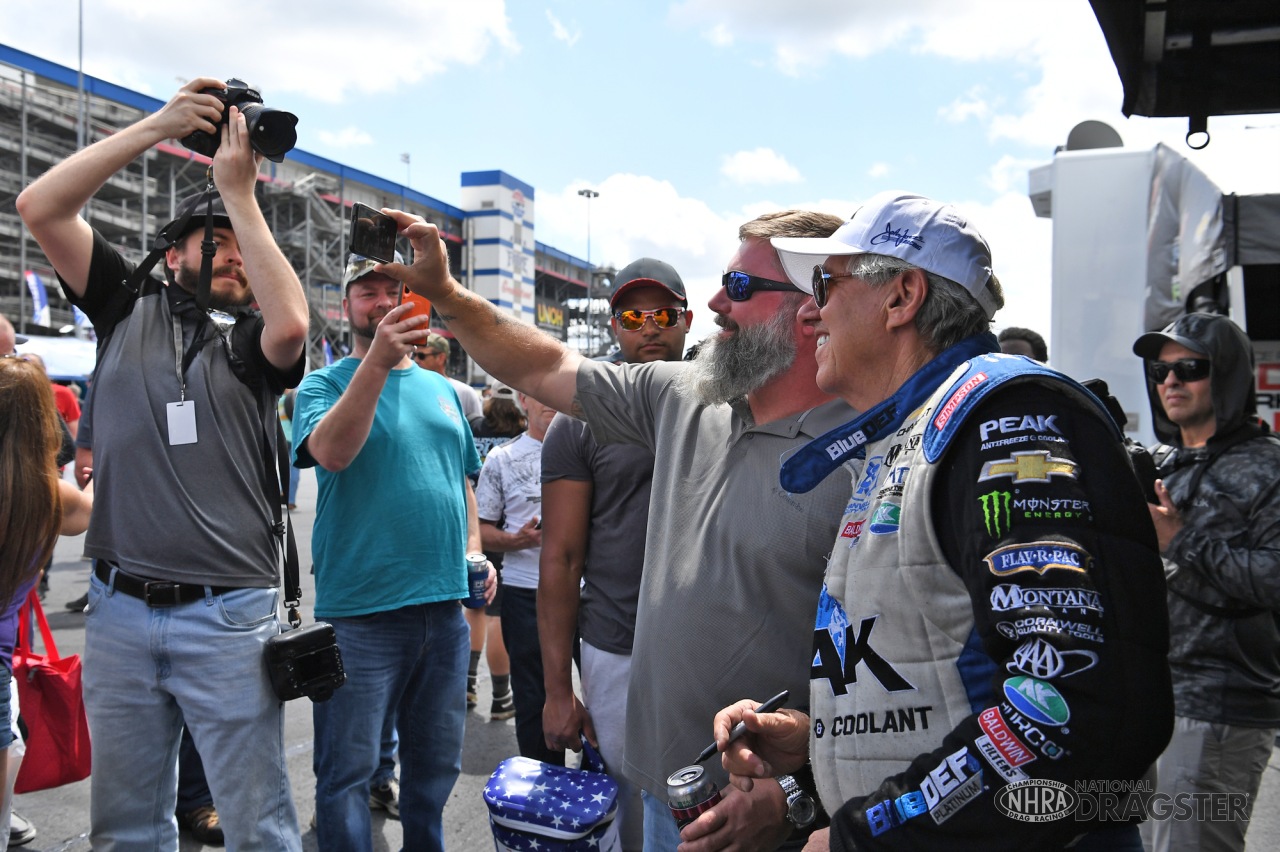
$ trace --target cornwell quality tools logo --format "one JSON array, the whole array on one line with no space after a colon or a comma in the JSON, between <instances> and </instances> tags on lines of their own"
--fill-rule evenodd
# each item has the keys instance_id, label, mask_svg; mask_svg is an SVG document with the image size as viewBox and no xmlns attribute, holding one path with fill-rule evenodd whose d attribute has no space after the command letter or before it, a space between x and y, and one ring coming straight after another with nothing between
<instances>
[{"instance_id":1,"label":"cornwell quality tools logo","mask_svg":"<svg viewBox=\"0 0 1280 852\"><path fill-rule=\"evenodd\" d=\"M1054 475L1073 479L1077 479L1077 465L1070 459L1053 456L1046 450L1031 451L1014 452L1009 458L985 462L977 482L983 482L1008 477L1015 483L1048 483Z\"/></svg>"},{"instance_id":2,"label":"cornwell quality tools logo","mask_svg":"<svg viewBox=\"0 0 1280 852\"><path fill-rule=\"evenodd\" d=\"M1108 822L1127 823L1150 820L1199 821L1247 821L1249 794L1241 792L1158 794L1147 780L1076 780L1072 786L1051 779L1027 779L1012 783L997 792L994 798L995 808L1007 818L1023 822L1048 822L1065 819L1081 822Z\"/></svg>"}]
</instances>

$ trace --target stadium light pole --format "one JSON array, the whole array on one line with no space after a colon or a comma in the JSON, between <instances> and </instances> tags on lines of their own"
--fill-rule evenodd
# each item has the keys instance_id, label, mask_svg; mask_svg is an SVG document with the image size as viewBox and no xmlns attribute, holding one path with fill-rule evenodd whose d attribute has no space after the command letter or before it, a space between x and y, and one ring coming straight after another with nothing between
<instances>
[{"instance_id":1,"label":"stadium light pole","mask_svg":"<svg viewBox=\"0 0 1280 852\"><path fill-rule=\"evenodd\" d=\"M77 150L83 149L86 142L87 133L86 96L84 84L83 61L83 43L84 39L83 10L83 0L78 1L78 58L77 81L78 106L77 127Z\"/></svg>"},{"instance_id":2,"label":"stadium light pole","mask_svg":"<svg viewBox=\"0 0 1280 852\"><path fill-rule=\"evenodd\" d=\"M588 325L587 338L588 354L591 354L592 345L594 341L594 332L592 286L594 277L591 259L591 200L599 197L599 192L589 188L585 188L578 191L579 195L585 198L587 203L587 259L588 266L587 293L587 321Z\"/></svg>"}]
</instances>

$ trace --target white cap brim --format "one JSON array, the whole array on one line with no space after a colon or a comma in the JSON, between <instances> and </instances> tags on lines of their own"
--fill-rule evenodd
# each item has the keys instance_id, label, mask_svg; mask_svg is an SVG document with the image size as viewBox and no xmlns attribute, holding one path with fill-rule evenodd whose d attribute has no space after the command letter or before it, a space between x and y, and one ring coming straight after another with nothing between
<instances>
[{"instance_id":1,"label":"white cap brim","mask_svg":"<svg viewBox=\"0 0 1280 852\"><path fill-rule=\"evenodd\" d=\"M850 245L832 237L816 238L770 238L770 243L775 249L790 282L807 294L812 295L812 276L814 267L823 263L826 258L833 256L846 256L865 253L862 249Z\"/></svg>"}]
</instances>

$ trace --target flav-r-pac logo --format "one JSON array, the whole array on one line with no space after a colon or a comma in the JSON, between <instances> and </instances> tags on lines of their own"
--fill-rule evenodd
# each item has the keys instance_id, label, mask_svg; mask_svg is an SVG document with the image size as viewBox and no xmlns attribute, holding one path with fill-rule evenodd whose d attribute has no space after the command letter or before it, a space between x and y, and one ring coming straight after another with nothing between
<instances>
[{"instance_id":1,"label":"flav-r-pac logo","mask_svg":"<svg viewBox=\"0 0 1280 852\"><path fill-rule=\"evenodd\" d=\"M1070 459L1053 456L1046 450L1014 452L1009 458L985 462L977 482L983 482L1005 477L1011 478L1014 483L1048 483L1054 475L1073 479L1077 479L1077 465Z\"/></svg>"},{"instance_id":2,"label":"flav-r-pac logo","mask_svg":"<svg viewBox=\"0 0 1280 852\"><path fill-rule=\"evenodd\" d=\"M984 523L988 536L994 539L1000 538L1008 534L1011 530L1011 514L1012 492L1004 491L998 491L980 495L979 501L983 511Z\"/></svg>"}]
</instances>

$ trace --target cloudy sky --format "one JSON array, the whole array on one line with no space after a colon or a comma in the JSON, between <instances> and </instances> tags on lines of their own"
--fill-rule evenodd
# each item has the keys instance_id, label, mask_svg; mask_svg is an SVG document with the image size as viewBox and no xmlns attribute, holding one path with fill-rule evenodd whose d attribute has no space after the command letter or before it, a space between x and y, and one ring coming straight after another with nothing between
<instances>
[{"instance_id":1,"label":"cloudy sky","mask_svg":"<svg viewBox=\"0 0 1280 852\"><path fill-rule=\"evenodd\" d=\"M83 0L85 73L165 99L186 79L201 75L238 76L260 87L267 104L299 114L299 146L457 204L461 171L502 169L536 188L536 238L580 257L587 257L587 209L578 189L597 189L590 213L592 262L620 266L643 254L666 259L682 272L698 308L709 298L736 243L736 226L762 212L792 206L849 215L864 198L884 189L905 189L953 202L966 211L988 237L1009 304L996 323L1049 330L1051 222L1034 216L1026 194L1028 168L1046 163L1074 125L1088 118L1117 128L1128 148L1148 148L1161 140L1192 160L1227 192L1280 191L1280 116L1213 118L1211 146L1200 154L1185 147L1185 119L1123 118L1119 80L1087 0L922 0L901 4L853 0L564 0L512 3L495 0L220 0L203 18L195 7L151 0ZM0 0L0 42L73 68L77 62L77 3L72 0ZM700 310L696 337L710 330L708 311Z\"/></svg>"}]
</instances>

